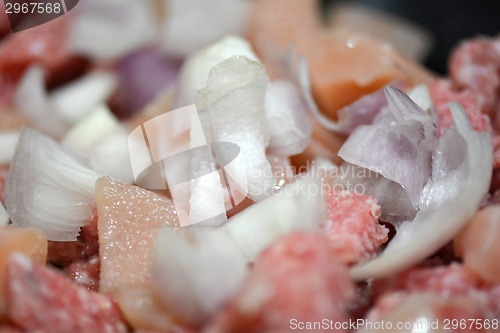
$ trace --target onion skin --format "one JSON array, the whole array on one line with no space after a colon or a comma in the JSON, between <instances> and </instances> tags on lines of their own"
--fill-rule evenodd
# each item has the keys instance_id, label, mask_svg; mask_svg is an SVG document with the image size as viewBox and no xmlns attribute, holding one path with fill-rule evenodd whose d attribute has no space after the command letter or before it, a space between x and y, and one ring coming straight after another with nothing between
<instances>
[{"instance_id":1,"label":"onion skin","mask_svg":"<svg viewBox=\"0 0 500 333\"><path fill-rule=\"evenodd\" d=\"M351 276L358 280L387 276L403 270L421 261L449 242L476 213L488 191L492 173L492 146L490 133L484 132L478 132L474 131L462 107L457 102L450 103L450 109L454 118L454 124L440 139L438 146L433 154L432 178L426 185L420 199L420 210L412 221L406 221L400 226L396 235L382 254L376 258L355 267L351 269Z\"/></svg>"}]
</instances>

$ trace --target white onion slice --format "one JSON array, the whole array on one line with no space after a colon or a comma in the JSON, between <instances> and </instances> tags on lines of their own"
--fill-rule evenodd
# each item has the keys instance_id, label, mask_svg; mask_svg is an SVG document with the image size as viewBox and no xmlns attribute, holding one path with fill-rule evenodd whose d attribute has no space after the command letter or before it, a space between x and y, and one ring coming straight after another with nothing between
<instances>
[{"instance_id":1,"label":"white onion slice","mask_svg":"<svg viewBox=\"0 0 500 333\"><path fill-rule=\"evenodd\" d=\"M0 202L0 227L2 226L6 226L9 222L9 216L3 204L3 203Z\"/></svg>"},{"instance_id":2,"label":"white onion slice","mask_svg":"<svg viewBox=\"0 0 500 333\"><path fill-rule=\"evenodd\" d=\"M343 163L337 173L339 177L333 180L337 186L341 184L344 189L354 192L362 192L376 198L381 208L381 220L392 223L396 228L400 222L415 218L417 210L413 205L405 189L399 184L384 177L379 174L368 169L356 166L349 163Z\"/></svg>"},{"instance_id":3,"label":"white onion slice","mask_svg":"<svg viewBox=\"0 0 500 333\"><path fill-rule=\"evenodd\" d=\"M0 165L5 164L9 164L14 156L17 143L19 139L19 132L13 131L4 132L0 131Z\"/></svg>"},{"instance_id":4,"label":"white onion slice","mask_svg":"<svg viewBox=\"0 0 500 333\"><path fill-rule=\"evenodd\" d=\"M209 128L210 132L209 136L213 142L226 142L236 144L240 149L240 153L231 163L231 169L226 171L235 182L246 181L248 197L255 201L261 200L271 194L275 179L270 172L270 165L266 158L265 152L269 142L267 123L264 107L264 103L268 80L264 67L260 64L244 56L233 56L213 68L210 73L206 88L198 91L196 98L196 106L200 113L208 115L209 124L204 124L204 129ZM228 161L232 160L231 152L216 147L214 153L219 163L224 160Z\"/></svg>"},{"instance_id":5,"label":"white onion slice","mask_svg":"<svg viewBox=\"0 0 500 333\"><path fill-rule=\"evenodd\" d=\"M308 116L305 105L293 83L287 80L279 80L271 83L268 88L265 101L265 107L270 135L270 140L267 153L283 156L290 156L302 153L309 143L312 131L312 124Z\"/></svg>"},{"instance_id":6,"label":"white onion slice","mask_svg":"<svg viewBox=\"0 0 500 333\"><path fill-rule=\"evenodd\" d=\"M81 78L59 88L50 94L50 101L60 117L67 123L71 124L75 124L90 112L94 107L100 103L105 102L117 86L117 76L108 72L93 72Z\"/></svg>"},{"instance_id":7,"label":"white onion slice","mask_svg":"<svg viewBox=\"0 0 500 333\"><path fill-rule=\"evenodd\" d=\"M433 155L432 178L425 187L420 198L421 208L413 221L407 221L400 226L396 235L382 254L378 257L353 268L350 275L357 280L380 277L390 275L416 264L427 257L452 240L455 235L476 212L488 191L492 172L492 145L489 133L474 131L462 107L454 101L449 105L455 122L441 138L438 146Z\"/></svg>"},{"instance_id":8,"label":"white onion slice","mask_svg":"<svg viewBox=\"0 0 500 333\"><path fill-rule=\"evenodd\" d=\"M111 132L117 130L120 126L119 122L106 105L98 105L84 118L69 131L62 140L62 144L68 148L84 156L88 156L92 151L102 140L106 136Z\"/></svg>"},{"instance_id":9,"label":"white onion slice","mask_svg":"<svg viewBox=\"0 0 500 333\"><path fill-rule=\"evenodd\" d=\"M192 0L188 1L182 0L169 0L166 2L167 8L167 17L164 25L161 29L159 42L165 52L178 57L185 57L225 36L232 34L237 35L242 35L245 31L247 19L251 3L244 0Z\"/></svg>"},{"instance_id":10,"label":"white onion slice","mask_svg":"<svg viewBox=\"0 0 500 333\"><path fill-rule=\"evenodd\" d=\"M24 75L17 89L15 96L15 106L23 115L30 119L37 128L44 133L56 138L60 138L67 130L68 126L57 114L50 102L45 86L43 69L36 65L29 68Z\"/></svg>"},{"instance_id":11,"label":"white onion slice","mask_svg":"<svg viewBox=\"0 0 500 333\"><path fill-rule=\"evenodd\" d=\"M5 187L5 201L7 209L13 224L23 226L32 226L42 230L46 233L49 240L60 241L69 241L76 240L81 227L89 221L95 208L94 198L95 182L99 175L86 167L72 157L59 145L47 137L29 128L23 128L19 141L18 146L7 177Z\"/></svg>"},{"instance_id":12,"label":"white onion slice","mask_svg":"<svg viewBox=\"0 0 500 333\"><path fill-rule=\"evenodd\" d=\"M130 161L130 157L128 143L128 138L129 134L124 127L120 127L114 131L111 131L99 144L95 146L93 150L88 157L90 167L101 174L109 176L122 182L130 184L135 182Z\"/></svg>"},{"instance_id":13,"label":"white onion slice","mask_svg":"<svg viewBox=\"0 0 500 333\"><path fill-rule=\"evenodd\" d=\"M400 90L388 86L385 91L389 105L390 113L380 115L374 125L358 127L356 131L351 134L339 152L339 156L346 162L362 167L380 174L387 179L399 184L404 188L414 207L418 209L418 201L423 188L430 177L432 152L437 142L436 129L431 116L424 111Z\"/></svg>"},{"instance_id":14,"label":"white onion slice","mask_svg":"<svg viewBox=\"0 0 500 333\"><path fill-rule=\"evenodd\" d=\"M154 284L160 298L172 313L190 324L198 325L217 311L238 289L247 273L249 263L254 261L260 252L278 238L296 230L317 230L324 221L324 205L320 178L303 175L284 187L277 194L251 206L233 217L224 225L217 228L207 229L196 227L180 231L163 230L158 239L154 257Z\"/></svg>"},{"instance_id":15,"label":"white onion slice","mask_svg":"<svg viewBox=\"0 0 500 333\"><path fill-rule=\"evenodd\" d=\"M89 115L82 120L68 132L62 141L63 145L88 159L90 167L99 173L129 184L133 183L134 179L130 162L130 157L128 145L128 132L111 112L107 106L103 105L99 105L93 109Z\"/></svg>"},{"instance_id":16,"label":"white onion slice","mask_svg":"<svg viewBox=\"0 0 500 333\"><path fill-rule=\"evenodd\" d=\"M156 23L150 1L122 0L86 0L79 5L77 14L72 21L68 43L68 48L73 52L99 59L111 59L118 58L128 53L152 42L156 33Z\"/></svg>"},{"instance_id":17,"label":"white onion slice","mask_svg":"<svg viewBox=\"0 0 500 333\"><path fill-rule=\"evenodd\" d=\"M167 307L169 311L185 322L197 327L218 311L223 304L238 290L248 270L246 262L236 246L226 234L217 232L213 229L204 229L199 228L185 229L186 237L169 229L162 230L158 238L153 261L153 282L159 298Z\"/></svg>"},{"instance_id":18,"label":"white onion slice","mask_svg":"<svg viewBox=\"0 0 500 333\"><path fill-rule=\"evenodd\" d=\"M174 103L174 108L183 107L194 103L196 92L206 86L210 71L213 67L235 55L241 55L258 62L259 61L252 48L249 42L243 38L238 36L228 36L218 41L212 45L189 56L183 65L180 72L177 86L176 97Z\"/></svg>"},{"instance_id":19,"label":"white onion slice","mask_svg":"<svg viewBox=\"0 0 500 333\"><path fill-rule=\"evenodd\" d=\"M307 175L297 177L292 183L286 185L274 195L245 209L231 218L220 230L229 234L244 254L248 262L253 262L261 251L272 243L278 238L295 230L318 230L319 226L325 221L325 210L322 193L322 184L320 178Z\"/></svg>"},{"instance_id":20,"label":"white onion slice","mask_svg":"<svg viewBox=\"0 0 500 333\"><path fill-rule=\"evenodd\" d=\"M44 133L49 135L54 138L59 138L65 134L70 127L78 122L85 116L96 106L106 101L116 87L117 80L114 74L102 72L97 72L91 73L71 83L61 87L49 95L46 90L42 67L41 68L36 65L29 68L23 77L19 86L16 92L15 101L16 106L27 118L31 119L37 128Z\"/></svg>"}]
</instances>

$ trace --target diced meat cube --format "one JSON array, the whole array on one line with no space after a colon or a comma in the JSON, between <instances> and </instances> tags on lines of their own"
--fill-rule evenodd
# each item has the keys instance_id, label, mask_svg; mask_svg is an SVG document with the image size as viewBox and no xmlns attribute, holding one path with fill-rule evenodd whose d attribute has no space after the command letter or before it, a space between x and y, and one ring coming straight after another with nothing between
<instances>
[{"instance_id":1,"label":"diced meat cube","mask_svg":"<svg viewBox=\"0 0 500 333\"><path fill-rule=\"evenodd\" d=\"M480 105L485 113L493 114L499 111L498 101L500 92L500 38L477 37L463 42L452 52L449 62L450 75L453 81L458 87L465 88L469 88L477 97Z\"/></svg>"},{"instance_id":2,"label":"diced meat cube","mask_svg":"<svg viewBox=\"0 0 500 333\"><path fill-rule=\"evenodd\" d=\"M459 102L464 108L473 128L478 131L492 131L492 129L489 117L485 114L481 112L481 108L478 102L475 94L471 91L466 89L461 91L456 91L449 80L436 80L428 85L429 91L437 112L439 121L439 133L442 134L444 130L450 127L453 121L453 118L448 106L450 102L455 101Z\"/></svg>"},{"instance_id":3,"label":"diced meat cube","mask_svg":"<svg viewBox=\"0 0 500 333\"><path fill-rule=\"evenodd\" d=\"M178 227L178 221L175 208L170 200L136 186L131 186L106 177L98 179L96 183L96 200L98 215L99 245L99 253L101 264L100 281L99 290L117 301L127 320L135 329L165 330L176 326L167 312L156 299L152 287L152 254L158 233L162 227Z\"/></svg>"},{"instance_id":4,"label":"diced meat cube","mask_svg":"<svg viewBox=\"0 0 500 333\"><path fill-rule=\"evenodd\" d=\"M467 268L486 282L500 283L500 205L489 206L477 213L461 232L455 239L455 250L457 254L463 258L464 264Z\"/></svg>"},{"instance_id":5,"label":"diced meat cube","mask_svg":"<svg viewBox=\"0 0 500 333\"><path fill-rule=\"evenodd\" d=\"M6 278L6 266L9 255L15 252L20 252L30 257L35 262L41 264L45 264L47 253L47 239L45 234L40 230L33 228L16 227L10 225L8 226L0 227L0 319L5 313L5 294L3 286Z\"/></svg>"},{"instance_id":6,"label":"diced meat cube","mask_svg":"<svg viewBox=\"0 0 500 333\"><path fill-rule=\"evenodd\" d=\"M399 54L390 44L362 34L342 29L328 30L322 26L319 14L318 2L313 0L259 0L254 2L253 10L249 24L248 35L258 55L272 78L280 75L282 59L286 53L291 51L306 58L310 67L312 89L316 100L321 110L329 117L336 118L337 111L342 107L350 104L365 94L378 90L388 83L396 79L401 79L410 84L428 82L432 76L415 63Z\"/></svg>"},{"instance_id":7,"label":"diced meat cube","mask_svg":"<svg viewBox=\"0 0 500 333\"><path fill-rule=\"evenodd\" d=\"M388 240L388 229L378 223L378 219L381 213L381 209L376 199L370 196L346 191L328 191L325 197L327 209L327 221L323 227L324 232L330 240L335 250L336 259L342 263L347 264L353 264L368 259L377 253L380 246Z\"/></svg>"},{"instance_id":8,"label":"diced meat cube","mask_svg":"<svg viewBox=\"0 0 500 333\"><path fill-rule=\"evenodd\" d=\"M6 293L8 319L23 329L30 332L48 333L109 332L123 333L127 332L127 328L121 317L118 307L109 299L103 295L89 291L76 285L57 273L43 266L36 265L28 258L20 254L14 253L9 258L7 266Z\"/></svg>"},{"instance_id":9,"label":"diced meat cube","mask_svg":"<svg viewBox=\"0 0 500 333\"><path fill-rule=\"evenodd\" d=\"M288 332L290 328L290 320L295 319L299 321L321 321L324 317L337 322L347 321L347 305L354 295L354 286L347 274L346 270L335 258L335 252L329 239L323 235L296 232L282 238L265 250L255 262L251 272L241 289L227 307L209 326L204 332L233 333L263 333ZM320 332L317 330L308 330L308 332Z\"/></svg>"}]
</instances>

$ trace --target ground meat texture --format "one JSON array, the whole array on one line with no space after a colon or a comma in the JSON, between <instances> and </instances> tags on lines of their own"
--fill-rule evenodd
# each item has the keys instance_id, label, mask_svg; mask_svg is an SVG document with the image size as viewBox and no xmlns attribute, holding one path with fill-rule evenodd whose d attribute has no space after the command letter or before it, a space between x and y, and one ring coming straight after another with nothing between
<instances>
[{"instance_id":1,"label":"ground meat texture","mask_svg":"<svg viewBox=\"0 0 500 333\"><path fill-rule=\"evenodd\" d=\"M7 324L2 326L0 323L0 333L23 333L23 331L19 329L12 326L8 325Z\"/></svg>"},{"instance_id":2,"label":"ground meat texture","mask_svg":"<svg viewBox=\"0 0 500 333\"><path fill-rule=\"evenodd\" d=\"M110 299L103 295L89 291L76 285L54 271L46 267L33 264L28 258L20 254L14 253L9 258L7 269L7 277L5 286L7 295L7 318L25 331L41 333L82 333L95 332L126 333L128 329L122 319L119 309Z\"/></svg>"},{"instance_id":3,"label":"ground meat texture","mask_svg":"<svg viewBox=\"0 0 500 333\"><path fill-rule=\"evenodd\" d=\"M459 102L464 108L473 128L478 131L492 131L491 123L489 117L481 112L480 104L477 99L477 95L468 89L458 91L453 87L451 82L447 80L436 80L428 85L429 91L437 112L438 113L439 133L441 136L445 129L449 128L453 122L453 118L448 106L450 102L455 101Z\"/></svg>"},{"instance_id":4,"label":"ground meat texture","mask_svg":"<svg viewBox=\"0 0 500 333\"><path fill-rule=\"evenodd\" d=\"M493 114L498 112L498 99L500 91L500 38L495 39L484 37L478 37L462 42L452 53L449 64L450 75L453 81L458 87L471 89L476 95L482 108L485 113Z\"/></svg>"},{"instance_id":5,"label":"ground meat texture","mask_svg":"<svg viewBox=\"0 0 500 333\"><path fill-rule=\"evenodd\" d=\"M327 221L323 227L323 231L331 241L332 245L335 249L336 259L345 264L353 264L368 259L377 253L380 246L388 240L388 229L378 223L378 219L381 213L381 211L376 199L370 196L344 191L339 192L331 191L326 193L325 197L327 209Z\"/></svg>"},{"instance_id":6,"label":"ground meat texture","mask_svg":"<svg viewBox=\"0 0 500 333\"><path fill-rule=\"evenodd\" d=\"M354 286L347 273L345 268L335 260L334 250L329 239L323 235L297 232L288 235L280 239L261 254L254 264L251 272L238 293L225 310L219 314L204 332L209 333L254 333L274 333L290 331L290 319L296 319L301 322L314 321L321 321L324 317L337 322L347 321L347 304L354 298ZM308 330L308 332L318 332L322 330Z\"/></svg>"}]
</instances>

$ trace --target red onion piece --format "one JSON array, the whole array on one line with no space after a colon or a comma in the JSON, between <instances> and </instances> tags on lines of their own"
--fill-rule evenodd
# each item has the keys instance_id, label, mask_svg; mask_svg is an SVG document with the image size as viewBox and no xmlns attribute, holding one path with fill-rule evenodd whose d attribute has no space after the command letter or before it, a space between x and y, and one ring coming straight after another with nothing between
<instances>
[{"instance_id":1,"label":"red onion piece","mask_svg":"<svg viewBox=\"0 0 500 333\"><path fill-rule=\"evenodd\" d=\"M169 86L176 80L180 66L180 61L176 59L171 59L167 58L154 49L147 49L132 53L121 59L118 65L119 79L119 85L117 93L117 98L119 110L125 114L122 116L129 116L143 107Z\"/></svg>"},{"instance_id":2,"label":"red onion piece","mask_svg":"<svg viewBox=\"0 0 500 333\"><path fill-rule=\"evenodd\" d=\"M390 113L382 115L374 125L364 126L359 127L347 140L340 150L339 155L344 161L378 173L387 179L396 182L404 188L414 207L418 208L418 201L423 188L431 174L431 162L432 152L437 142L436 129L431 116L424 111L400 90L387 86L386 91L386 96L388 100Z\"/></svg>"},{"instance_id":3,"label":"red onion piece","mask_svg":"<svg viewBox=\"0 0 500 333\"><path fill-rule=\"evenodd\" d=\"M427 257L452 240L467 222L475 214L488 191L492 173L492 147L490 134L486 132L478 132L474 131L461 105L453 101L449 106L454 118L453 126L445 132L433 154L432 177L423 190L420 199L420 208L414 220L404 222L400 227L396 235L382 254L378 257L353 268L350 273L355 279L362 280L390 275L416 264Z\"/></svg>"}]
</instances>

